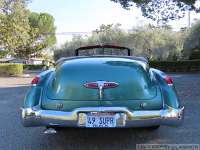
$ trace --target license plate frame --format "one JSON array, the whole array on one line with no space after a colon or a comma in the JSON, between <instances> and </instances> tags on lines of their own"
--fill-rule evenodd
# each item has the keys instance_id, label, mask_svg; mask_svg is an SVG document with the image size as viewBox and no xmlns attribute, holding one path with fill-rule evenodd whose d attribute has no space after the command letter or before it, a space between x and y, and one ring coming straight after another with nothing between
<instances>
[{"instance_id":1,"label":"license plate frame","mask_svg":"<svg viewBox=\"0 0 200 150\"><path fill-rule=\"evenodd\" d=\"M97 113L91 112L93 113L88 113L86 114L86 118L85 127L88 128L115 128L117 125L117 121L116 114L114 113L107 113L95 112Z\"/></svg>"}]
</instances>

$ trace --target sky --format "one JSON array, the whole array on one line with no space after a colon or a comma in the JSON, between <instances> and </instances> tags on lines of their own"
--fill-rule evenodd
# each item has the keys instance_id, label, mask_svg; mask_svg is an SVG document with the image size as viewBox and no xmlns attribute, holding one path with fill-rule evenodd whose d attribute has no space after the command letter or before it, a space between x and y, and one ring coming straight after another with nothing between
<instances>
[{"instance_id":1,"label":"sky","mask_svg":"<svg viewBox=\"0 0 200 150\"><path fill-rule=\"evenodd\" d=\"M66 32L90 32L98 28L102 24L114 24L118 23L122 24L122 29L126 30L130 29L134 26L142 26L149 23L154 23L152 20L144 18L140 10L134 6L129 10L124 10L120 5L109 0L32 0L28 7L31 11L38 12L45 12L49 13L54 16L55 20L55 24L57 28L57 46L63 45L65 41L71 39L72 35L66 34ZM182 27L188 26L188 16L186 15L183 19L176 21L170 21L169 24L176 30ZM195 19L200 19L200 15L193 12L191 14L191 22Z\"/></svg>"}]
</instances>

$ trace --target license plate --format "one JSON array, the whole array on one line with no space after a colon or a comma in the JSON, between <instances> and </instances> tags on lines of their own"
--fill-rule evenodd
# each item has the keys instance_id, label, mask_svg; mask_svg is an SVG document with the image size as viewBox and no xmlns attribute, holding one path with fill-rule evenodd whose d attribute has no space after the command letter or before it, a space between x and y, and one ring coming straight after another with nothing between
<instances>
[{"instance_id":1,"label":"license plate","mask_svg":"<svg viewBox=\"0 0 200 150\"><path fill-rule=\"evenodd\" d=\"M116 127L116 119L115 115L104 114L100 115L102 114L95 115L97 114L87 114L86 121L86 127L91 128L109 128Z\"/></svg>"}]
</instances>

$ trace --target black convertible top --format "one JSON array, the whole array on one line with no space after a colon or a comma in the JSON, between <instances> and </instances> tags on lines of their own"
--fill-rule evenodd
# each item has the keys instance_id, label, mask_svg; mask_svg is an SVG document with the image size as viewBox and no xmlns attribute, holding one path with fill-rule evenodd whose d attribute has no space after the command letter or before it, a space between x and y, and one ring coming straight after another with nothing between
<instances>
[{"instance_id":1,"label":"black convertible top","mask_svg":"<svg viewBox=\"0 0 200 150\"><path fill-rule=\"evenodd\" d=\"M141 57L131 56L131 49L127 47L112 45L92 45L94 46L89 46L81 47L75 50L75 56L71 57L66 57L60 58L57 62L56 60L56 65L68 60L83 58L89 58L93 57L96 58L94 57L98 58L102 57L119 58L126 58L139 61L146 63L148 63L148 60L143 57ZM128 56L111 55L102 55L86 56L79 56L79 51L84 50L90 49L94 49L96 48L111 48L122 49L126 49L128 53Z\"/></svg>"},{"instance_id":2,"label":"black convertible top","mask_svg":"<svg viewBox=\"0 0 200 150\"><path fill-rule=\"evenodd\" d=\"M131 49L127 47L112 45L92 45L94 46L89 46L81 47L75 50L75 56L79 56L79 51L84 50L90 49L101 48L111 48L122 49L126 49L128 53L128 56L131 56Z\"/></svg>"}]
</instances>

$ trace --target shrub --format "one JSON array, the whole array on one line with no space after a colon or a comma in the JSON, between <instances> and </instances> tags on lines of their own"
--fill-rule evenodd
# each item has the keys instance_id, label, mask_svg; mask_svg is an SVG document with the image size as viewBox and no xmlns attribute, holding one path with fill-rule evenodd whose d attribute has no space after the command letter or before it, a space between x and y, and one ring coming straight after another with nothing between
<instances>
[{"instance_id":1,"label":"shrub","mask_svg":"<svg viewBox=\"0 0 200 150\"><path fill-rule=\"evenodd\" d=\"M46 66L44 65L23 65L24 70L40 70L44 68Z\"/></svg>"},{"instance_id":2,"label":"shrub","mask_svg":"<svg viewBox=\"0 0 200 150\"><path fill-rule=\"evenodd\" d=\"M192 52L190 56L189 57L190 60L199 59L200 59L200 50L195 50L197 51Z\"/></svg>"},{"instance_id":3,"label":"shrub","mask_svg":"<svg viewBox=\"0 0 200 150\"><path fill-rule=\"evenodd\" d=\"M0 64L0 76L15 76L23 74L23 65L21 64Z\"/></svg>"},{"instance_id":4,"label":"shrub","mask_svg":"<svg viewBox=\"0 0 200 150\"><path fill-rule=\"evenodd\" d=\"M183 61L150 61L149 63L151 67L162 70L162 71L177 72L185 72L200 71L200 60L187 60Z\"/></svg>"}]
</instances>

